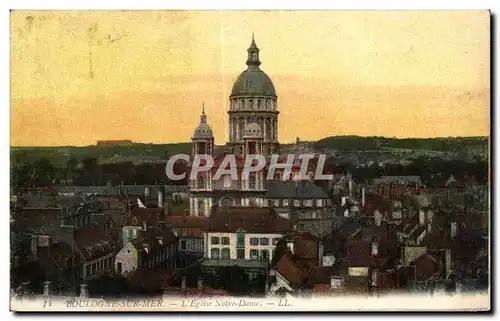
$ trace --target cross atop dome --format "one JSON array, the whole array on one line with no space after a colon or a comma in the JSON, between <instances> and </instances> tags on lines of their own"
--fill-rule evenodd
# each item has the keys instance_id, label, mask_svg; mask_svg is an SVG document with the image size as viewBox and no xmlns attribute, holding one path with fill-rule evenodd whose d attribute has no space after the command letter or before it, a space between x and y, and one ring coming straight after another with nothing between
<instances>
[{"instance_id":1,"label":"cross atop dome","mask_svg":"<svg viewBox=\"0 0 500 321\"><path fill-rule=\"evenodd\" d=\"M248 58L246 64L250 67L258 67L261 63L259 59L259 51L260 51L255 42L254 35L252 32L252 41L250 46L247 50L248 54Z\"/></svg>"}]
</instances>

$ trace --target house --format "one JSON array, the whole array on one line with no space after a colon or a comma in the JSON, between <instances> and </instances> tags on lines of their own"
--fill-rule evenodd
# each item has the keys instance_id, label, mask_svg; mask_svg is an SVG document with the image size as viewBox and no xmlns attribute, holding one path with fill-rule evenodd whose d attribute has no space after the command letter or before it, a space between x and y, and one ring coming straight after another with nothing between
<instances>
[{"instance_id":1,"label":"house","mask_svg":"<svg viewBox=\"0 0 500 321\"><path fill-rule=\"evenodd\" d=\"M205 248L204 237L204 233L207 229L209 225L209 219L205 216L166 216L166 224L178 238L177 258L178 262L178 267L183 267L195 262L204 256Z\"/></svg>"},{"instance_id":2,"label":"house","mask_svg":"<svg viewBox=\"0 0 500 321\"><path fill-rule=\"evenodd\" d=\"M146 234L127 242L123 248L116 254L114 269L116 274L122 275L126 275L144 267L155 268L153 267L175 268L175 258L177 250L177 237L172 233L170 229L150 229Z\"/></svg>"},{"instance_id":3,"label":"house","mask_svg":"<svg viewBox=\"0 0 500 321\"><path fill-rule=\"evenodd\" d=\"M113 270L113 265L116 247L111 238L101 229L93 227L88 227L75 231L74 240L79 253L82 266L82 277L83 281L106 274L110 274Z\"/></svg>"},{"instance_id":4,"label":"house","mask_svg":"<svg viewBox=\"0 0 500 321\"><path fill-rule=\"evenodd\" d=\"M292 222L288 219L279 216L273 208L247 207L223 207L213 206L208 228L204 234L205 250L205 260L201 263L206 272L213 272L220 267L237 265L245 269L251 278L264 274L271 260L275 246L280 238L285 234L292 231Z\"/></svg>"},{"instance_id":5,"label":"house","mask_svg":"<svg viewBox=\"0 0 500 321\"><path fill-rule=\"evenodd\" d=\"M126 244L130 241L139 237L141 232L141 231L146 232L150 228L162 227L165 226L165 222L166 216L165 209L161 208L146 208L138 207L131 209L125 218L122 229L122 244Z\"/></svg>"},{"instance_id":6,"label":"house","mask_svg":"<svg viewBox=\"0 0 500 321\"><path fill-rule=\"evenodd\" d=\"M325 192L311 181L305 181L267 181L267 188L265 196L269 206L274 208L278 212L280 216L287 218L293 218L297 225L297 231L302 232L309 232L319 237L325 236L331 234L333 226L333 212L331 208L331 200Z\"/></svg>"}]
</instances>

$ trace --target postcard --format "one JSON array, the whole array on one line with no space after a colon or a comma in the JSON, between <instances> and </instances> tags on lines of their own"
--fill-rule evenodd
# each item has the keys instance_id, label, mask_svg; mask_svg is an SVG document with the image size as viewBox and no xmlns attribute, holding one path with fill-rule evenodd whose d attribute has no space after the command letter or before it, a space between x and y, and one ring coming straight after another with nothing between
<instances>
[{"instance_id":1,"label":"postcard","mask_svg":"<svg viewBox=\"0 0 500 321\"><path fill-rule=\"evenodd\" d=\"M11 64L10 101L10 305L11 311L282 311L489 311L491 289L490 228L490 11L478 11L188 11L14 11L10 13Z\"/></svg>"}]
</instances>

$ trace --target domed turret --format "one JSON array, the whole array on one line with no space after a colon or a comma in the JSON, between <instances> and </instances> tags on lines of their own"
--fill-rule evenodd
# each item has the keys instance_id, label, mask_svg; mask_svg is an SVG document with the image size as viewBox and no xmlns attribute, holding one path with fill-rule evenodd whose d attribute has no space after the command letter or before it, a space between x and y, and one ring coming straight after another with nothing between
<instances>
[{"instance_id":1,"label":"domed turret","mask_svg":"<svg viewBox=\"0 0 500 321\"><path fill-rule=\"evenodd\" d=\"M200 122L199 126L195 129L193 136L193 139L208 138L213 138L213 133L211 127L207 124L206 119L206 115L204 110L204 106L203 105L202 112L202 113L200 117Z\"/></svg>"}]
</instances>

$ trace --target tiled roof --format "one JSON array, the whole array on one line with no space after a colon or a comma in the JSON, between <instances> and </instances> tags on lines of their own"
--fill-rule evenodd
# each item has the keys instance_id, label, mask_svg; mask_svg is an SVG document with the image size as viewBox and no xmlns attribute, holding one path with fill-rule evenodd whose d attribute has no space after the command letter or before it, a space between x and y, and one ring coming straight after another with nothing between
<instances>
[{"instance_id":1,"label":"tiled roof","mask_svg":"<svg viewBox=\"0 0 500 321\"><path fill-rule=\"evenodd\" d=\"M273 180L267 181L266 190L266 198L284 198L307 199L325 199L329 196L324 192L322 188L309 181L286 181Z\"/></svg>"},{"instance_id":2,"label":"tiled roof","mask_svg":"<svg viewBox=\"0 0 500 321\"><path fill-rule=\"evenodd\" d=\"M72 263L73 253L74 249L68 243L64 242L56 242L50 246L50 257L59 269L64 270L70 267Z\"/></svg>"},{"instance_id":3,"label":"tiled roof","mask_svg":"<svg viewBox=\"0 0 500 321\"><path fill-rule=\"evenodd\" d=\"M416 281L423 281L427 280L432 277L435 273L439 272L439 264L433 256L428 253L424 253L424 254L420 256L411 262L411 264L414 264L416 269L415 273Z\"/></svg>"},{"instance_id":4,"label":"tiled roof","mask_svg":"<svg viewBox=\"0 0 500 321\"><path fill-rule=\"evenodd\" d=\"M131 241L132 245L143 255L147 256L157 251L177 242L177 238L170 229L150 229L145 236L135 239Z\"/></svg>"},{"instance_id":5,"label":"tiled roof","mask_svg":"<svg viewBox=\"0 0 500 321\"><path fill-rule=\"evenodd\" d=\"M209 226L209 218L204 216L167 216L167 225L178 232L178 237L203 237L203 232L207 230Z\"/></svg>"},{"instance_id":6,"label":"tiled roof","mask_svg":"<svg viewBox=\"0 0 500 321\"><path fill-rule=\"evenodd\" d=\"M75 231L74 236L74 240L86 260L88 260L103 256L113 251L114 244L112 240L109 236L104 233L104 228L86 227Z\"/></svg>"},{"instance_id":7,"label":"tiled roof","mask_svg":"<svg viewBox=\"0 0 500 321\"><path fill-rule=\"evenodd\" d=\"M306 265L300 263L299 261L295 260L291 252L287 251L281 257L276 263L274 269L281 275L291 283L292 287L297 288L301 287L306 282L310 272L310 267Z\"/></svg>"},{"instance_id":8,"label":"tiled roof","mask_svg":"<svg viewBox=\"0 0 500 321\"><path fill-rule=\"evenodd\" d=\"M209 219L209 230L215 232L225 232L234 233L237 229L242 229L249 233L284 233L292 231L292 222L289 220L281 217L271 208L247 207L233 207L225 208L216 206Z\"/></svg>"},{"instance_id":9,"label":"tiled roof","mask_svg":"<svg viewBox=\"0 0 500 321\"><path fill-rule=\"evenodd\" d=\"M370 241L360 240L350 240L347 244L347 258L350 267L366 267L370 266L371 258L371 246L370 248L371 243Z\"/></svg>"},{"instance_id":10,"label":"tiled roof","mask_svg":"<svg viewBox=\"0 0 500 321\"><path fill-rule=\"evenodd\" d=\"M374 179L373 182L374 185L391 183L404 184L414 184L421 185L422 183L420 177L421 176L380 176L382 177L378 179Z\"/></svg>"},{"instance_id":11,"label":"tiled roof","mask_svg":"<svg viewBox=\"0 0 500 321\"><path fill-rule=\"evenodd\" d=\"M145 208L137 207L132 209L130 214L126 218L126 225L140 225L144 222L148 222L149 225L154 226L159 222L165 220L165 210L162 208ZM137 224L133 224L134 218L138 219L137 220Z\"/></svg>"}]
</instances>

